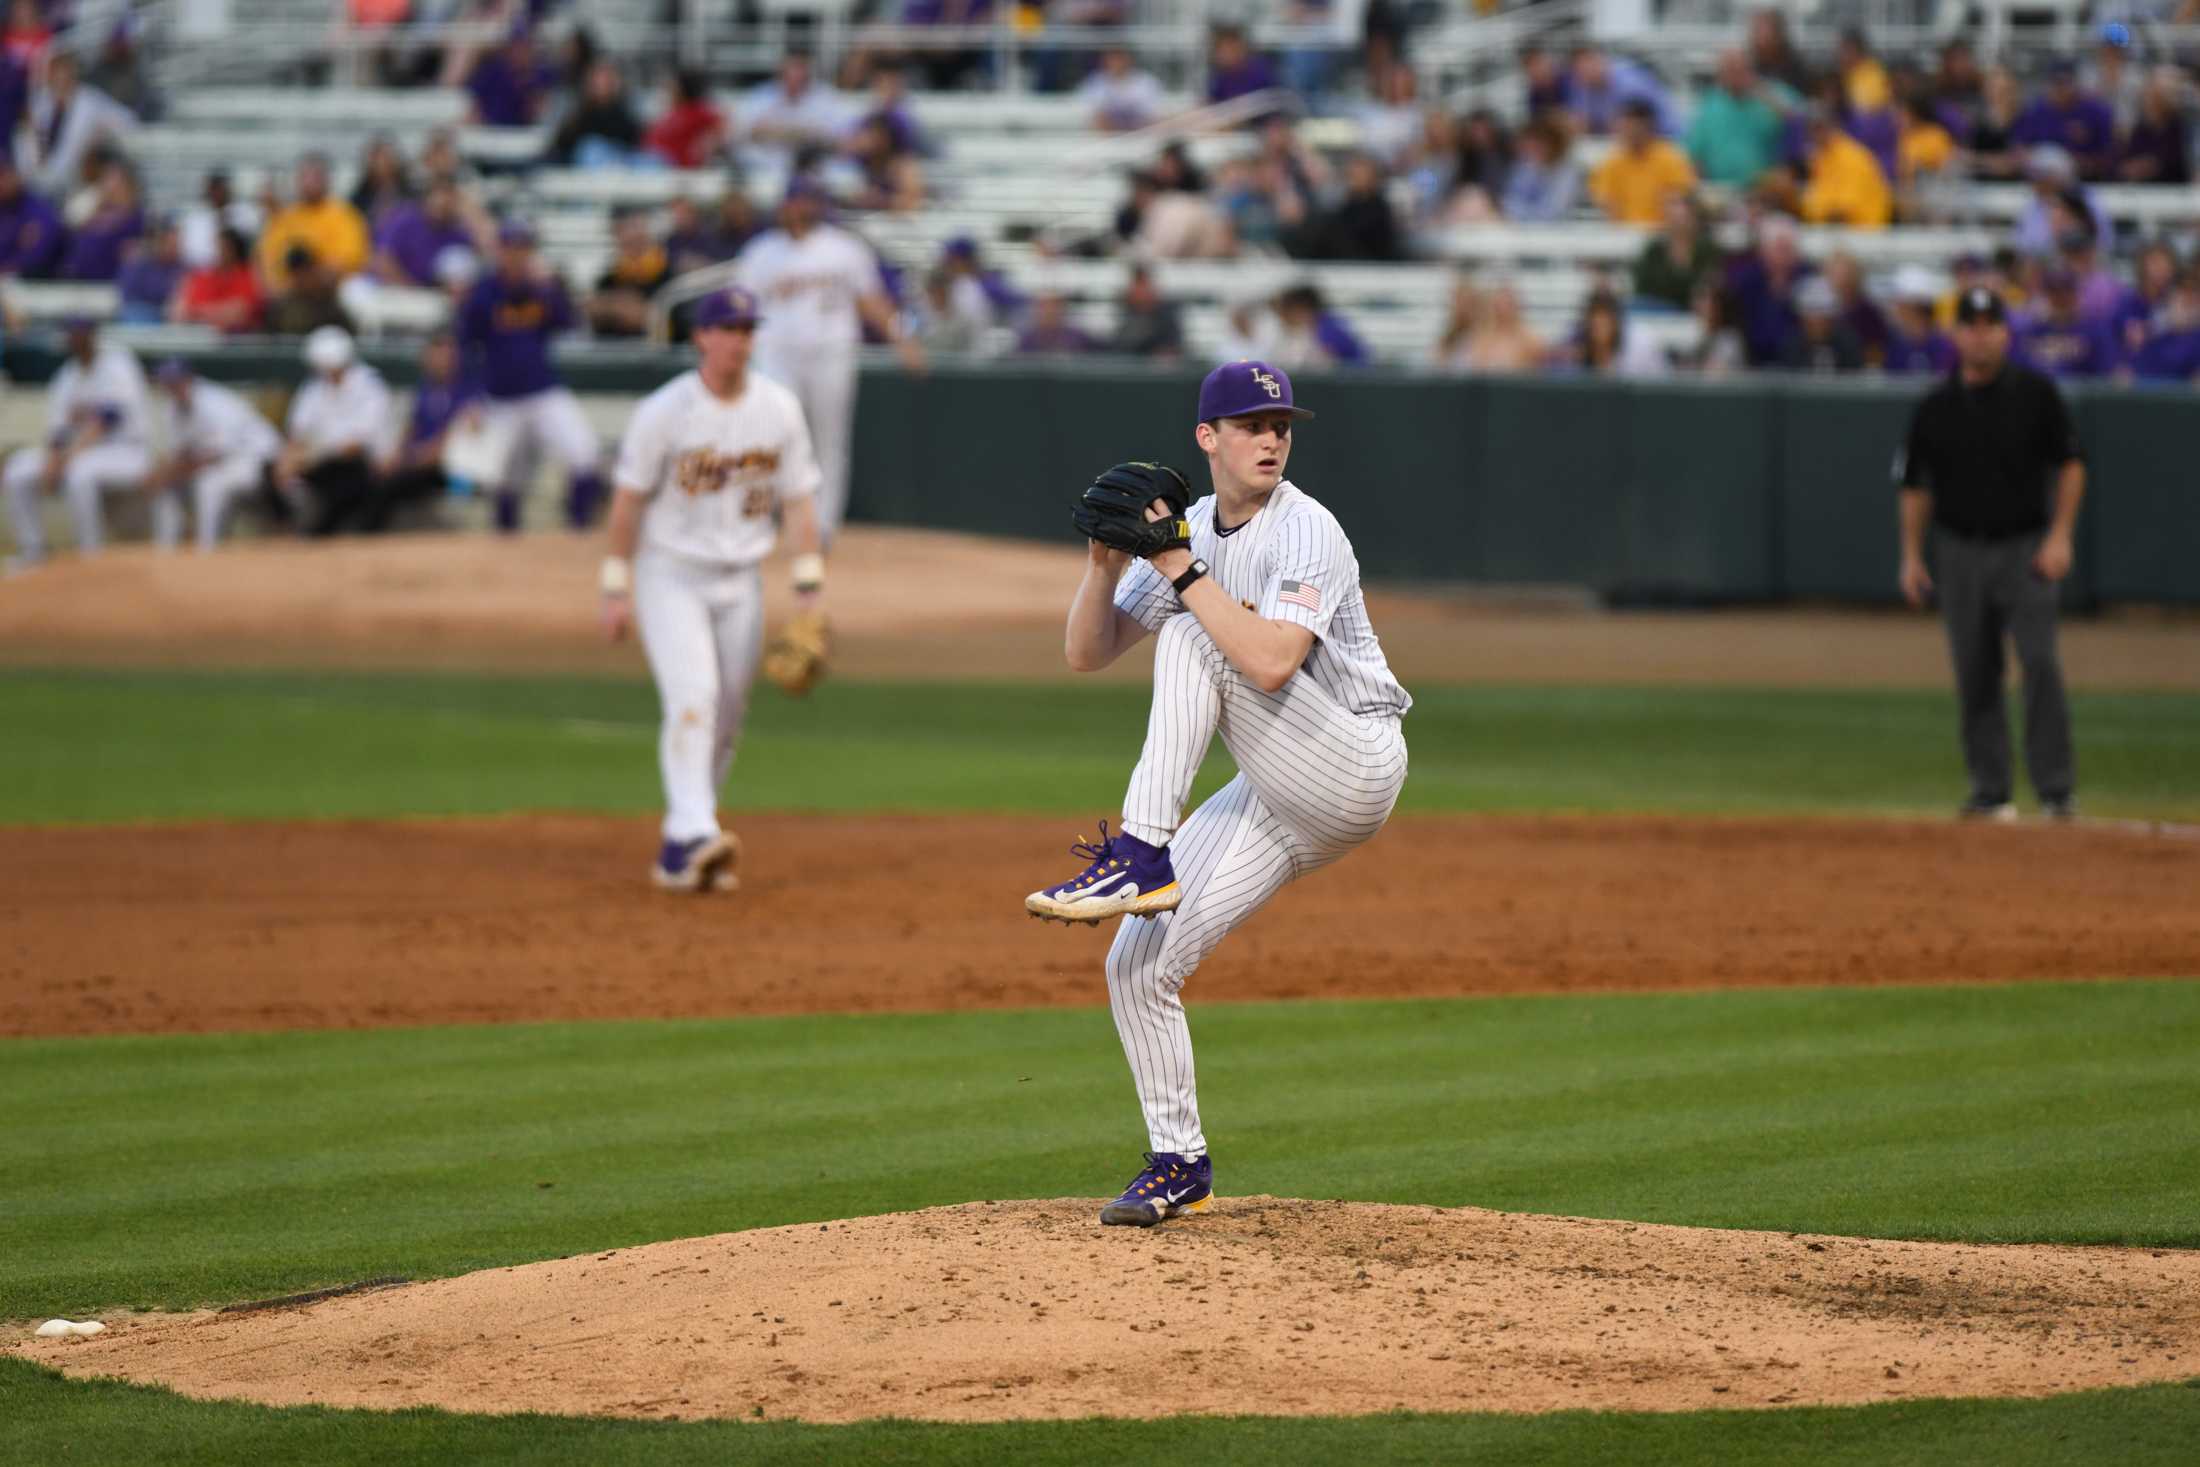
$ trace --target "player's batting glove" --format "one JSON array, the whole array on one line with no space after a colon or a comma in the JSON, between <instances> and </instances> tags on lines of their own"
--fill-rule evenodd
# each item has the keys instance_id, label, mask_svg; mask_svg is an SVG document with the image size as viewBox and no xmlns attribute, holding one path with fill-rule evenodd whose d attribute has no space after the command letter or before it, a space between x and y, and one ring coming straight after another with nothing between
<instances>
[{"instance_id":1,"label":"player's batting glove","mask_svg":"<svg viewBox=\"0 0 2200 1467\"><path fill-rule=\"evenodd\" d=\"M1082 493L1072 513L1073 526L1087 538L1143 559L1190 543L1190 528L1185 518L1190 502L1189 484L1178 471L1157 463L1141 461L1119 464L1102 473ZM1167 518L1149 521L1147 511L1157 499L1167 506Z\"/></svg>"}]
</instances>

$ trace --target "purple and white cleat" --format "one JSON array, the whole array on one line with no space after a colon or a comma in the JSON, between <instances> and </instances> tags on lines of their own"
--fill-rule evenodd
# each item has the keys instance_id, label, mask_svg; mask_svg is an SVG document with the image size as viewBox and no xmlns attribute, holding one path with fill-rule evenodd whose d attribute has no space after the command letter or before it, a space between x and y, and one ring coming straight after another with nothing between
<instances>
[{"instance_id":1,"label":"purple and white cleat","mask_svg":"<svg viewBox=\"0 0 2200 1467\"><path fill-rule=\"evenodd\" d=\"M662 890L687 893L734 890L738 884L734 871L739 852L739 842L731 835L720 834L683 841L665 840L651 872L653 883Z\"/></svg>"},{"instance_id":2,"label":"purple and white cleat","mask_svg":"<svg viewBox=\"0 0 2200 1467\"><path fill-rule=\"evenodd\" d=\"M1102 1224L1151 1227L1174 1215L1207 1210L1213 1199L1211 1159L1206 1154L1195 1159L1172 1153L1146 1153L1146 1167L1118 1198L1104 1206L1099 1217Z\"/></svg>"},{"instance_id":3,"label":"purple and white cleat","mask_svg":"<svg viewBox=\"0 0 2200 1467\"><path fill-rule=\"evenodd\" d=\"M1179 904L1181 895L1167 848L1152 846L1122 831L1110 838L1106 820L1102 820L1099 843L1077 842L1070 849L1091 863L1074 879L1033 893L1026 900L1027 912L1036 917L1067 922L1094 924L1115 916L1147 916L1173 911Z\"/></svg>"}]
</instances>

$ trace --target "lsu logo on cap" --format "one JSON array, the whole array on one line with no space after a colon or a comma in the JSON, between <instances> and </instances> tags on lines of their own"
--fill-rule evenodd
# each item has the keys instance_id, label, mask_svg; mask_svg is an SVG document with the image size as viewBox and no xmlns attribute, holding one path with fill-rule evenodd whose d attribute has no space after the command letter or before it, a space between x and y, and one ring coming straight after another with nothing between
<instances>
[{"instance_id":1,"label":"lsu logo on cap","mask_svg":"<svg viewBox=\"0 0 2200 1467\"><path fill-rule=\"evenodd\" d=\"M1260 386L1271 399L1280 399L1282 392L1282 386L1272 374L1256 366L1252 371L1251 375L1256 384Z\"/></svg>"}]
</instances>

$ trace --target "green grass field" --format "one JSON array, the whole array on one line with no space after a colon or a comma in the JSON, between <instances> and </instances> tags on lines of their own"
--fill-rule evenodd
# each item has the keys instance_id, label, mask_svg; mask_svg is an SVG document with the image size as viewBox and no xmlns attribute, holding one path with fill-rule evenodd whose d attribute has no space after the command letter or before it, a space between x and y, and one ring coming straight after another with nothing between
<instances>
[{"instance_id":1,"label":"green grass field","mask_svg":"<svg viewBox=\"0 0 2200 1467\"><path fill-rule=\"evenodd\" d=\"M15 672L0 673L0 726L9 732L9 783L0 786L0 822L83 822L655 808L655 695L643 681L385 675ZM1941 692L1440 688L1422 690L1406 725L1413 763L1402 810L1946 813L1965 793L1950 698ZM736 808L867 810L988 810L1083 814L1113 805L1144 730L1145 690L1133 686L827 684L805 704L760 691L729 795ZM2100 814L2200 819L2200 694L2081 694L2075 704L2086 807Z\"/></svg>"},{"instance_id":2,"label":"green grass field","mask_svg":"<svg viewBox=\"0 0 2200 1467\"><path fill-rule=\"evenodd\" d=\"M1135 1165L1136 1114L1105 1013L1056 1011L5 1042L0 1061L0 1320L250 1298L390 1272L421 1276L728 1229L1000 1196L1096 1195ZM1453 1204L1713 1225L1934 1238L2200 1246L2200 1133L2165 1120L2200 1113L2200 984L2130 983L1196 1007L1202 1083L1226 1190ZM1517 1462L2189 1462L2200 1433L2200 1389L2178 1385L2022 1402L1945 1402L1768 1412L822 1427L352 1413L203 1404L0 1361L0 1461L1059 1462L1188 1454L1212 1461ZM0 692L10 758L0 824L652 808L654 712L647 686L623 681L257 674L3 674ZM1849 813L1944 810L1962 785L1945 695L1436 688L1414 712L1408 809ZM1141 726L1138 689L830 685L808 706L762 696L733 794L746 807L1085 812L1112 805ZM2187 819L2200 815L2200 696L2091 695L2077 704L2090 809Z\"/></svg>"}]
</instances>

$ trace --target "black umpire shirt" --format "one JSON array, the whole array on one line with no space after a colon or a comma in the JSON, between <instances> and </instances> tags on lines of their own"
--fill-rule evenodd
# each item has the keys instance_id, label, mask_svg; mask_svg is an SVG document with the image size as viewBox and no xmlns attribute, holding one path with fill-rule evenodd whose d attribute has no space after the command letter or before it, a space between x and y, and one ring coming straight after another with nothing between
<instances>
[{"instance_id":1,"label":"black umpire shirt","mask_svg":"<svg viewBox=\"0 0 2200 1467\"><path fill-rule=\"evenodd\" d=\"M2061 393L2047 376L2009 362L1990 382L1967 386L1958 370L1925 396L1914 412L1904 452L1894 465L1896 486L1931 492L1935 525L1972 539L2000 539L2042 532L2051 520L2051 488L2054 474L2080 455L2074 427Z\"/></svg>"}]
</instances>

